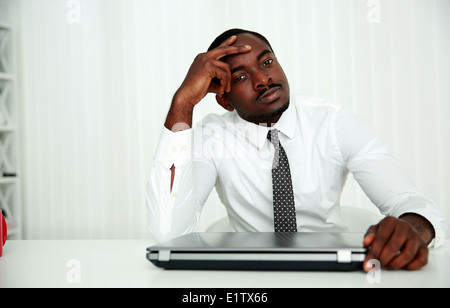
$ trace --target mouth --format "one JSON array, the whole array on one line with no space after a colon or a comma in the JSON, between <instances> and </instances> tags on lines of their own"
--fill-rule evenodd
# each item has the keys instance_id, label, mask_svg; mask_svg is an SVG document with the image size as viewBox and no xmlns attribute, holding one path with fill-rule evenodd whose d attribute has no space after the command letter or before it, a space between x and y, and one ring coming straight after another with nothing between
<instances>
[{"instance_id":1,"label":"mouth","mask_svg":"<svg viewBox=\"0 0 450 308\"><path fill-rule=\"evenodd\" d=\"M259 103L264 104L269 104L274 102L280 98L281 94L280 92L281 88L280 86L276 86L269 90L267 90L259 97L261 98L257 99Z\"/></svg>"}]
</instances>

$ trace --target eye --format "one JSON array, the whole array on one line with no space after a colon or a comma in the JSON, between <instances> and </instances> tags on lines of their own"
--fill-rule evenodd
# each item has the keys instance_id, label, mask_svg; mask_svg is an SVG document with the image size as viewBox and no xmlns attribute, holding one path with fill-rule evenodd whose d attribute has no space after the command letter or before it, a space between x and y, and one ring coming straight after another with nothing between
<instances>
[{"instance_id":1,"label":"eye","mask_svg":"<svg viewBox=\"0 0 450 308\"><path fill-rule=\"evenodd\" d=\"M263 63L265 66L269 65L273 63L273 59L269 58L270 59L266 59Z\"/></svg>"},{"instance_id":2,"label":"eye","mask_svg":"<svg viewBox=\"0 0 450 308\"><path fill-rule=\"evenodd\" d=\"M243 81L242 80L246 77L243 75L238 76L235 80L235 82Z\"/></svg>"}]
</instances>

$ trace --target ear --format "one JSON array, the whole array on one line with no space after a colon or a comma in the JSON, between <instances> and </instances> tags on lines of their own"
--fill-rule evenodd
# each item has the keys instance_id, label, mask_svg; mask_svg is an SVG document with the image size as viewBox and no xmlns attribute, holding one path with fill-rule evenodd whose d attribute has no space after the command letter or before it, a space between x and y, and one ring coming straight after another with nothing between
<instances>
[{"instance_id":1,"label":"ear","mask_svg":"<svg viewBox=\"0 0 450 308\"><path fill-rule=\"evenodd\" d=\"M225 109L229 111L234 111L234 107L230 104L226 93L225 93L222 95L216 94L216 99L217 103Z\"/></svg>"}]
</instances>

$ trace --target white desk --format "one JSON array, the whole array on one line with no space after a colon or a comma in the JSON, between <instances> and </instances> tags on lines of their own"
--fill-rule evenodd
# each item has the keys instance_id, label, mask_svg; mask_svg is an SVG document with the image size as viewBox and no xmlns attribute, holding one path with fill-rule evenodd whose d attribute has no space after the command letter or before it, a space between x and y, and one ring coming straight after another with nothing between
<instances>
[{"instance_id":1,"label":"white desk","mask_svg":"<svg viewBox=\"0 0 450 308\"><path fill-rule=\"evenodd\" d=\"M450 240L446 240L445 246L430 252L428 265L419 271L381 271L379 283L368 283L365 272L273 272L251 271L194 271L162 270L152 265L146 258L146 248L153 243L149 240L55 240L42 241L33 240L29 241L7 241L4 250L4 255L0 259L0 288L11 287L139 287L216 288L268 288L291 287L429 287L450 287ZM75 282L79 278L79 283Z\"/></svg>"}]
</instances>

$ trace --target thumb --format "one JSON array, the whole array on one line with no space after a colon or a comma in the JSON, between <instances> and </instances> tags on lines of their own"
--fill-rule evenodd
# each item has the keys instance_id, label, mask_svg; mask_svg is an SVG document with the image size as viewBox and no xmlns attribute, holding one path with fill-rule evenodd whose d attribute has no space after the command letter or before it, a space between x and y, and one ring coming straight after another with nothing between
<instances>
[{"instance_id":1,"label":"thumb","mask_svg":"<svg viewBox=\"0 0 450 308\"><path fill-rule=\"evenodd\" d=\"M378 227L378 225L374 225L370 226L364 237L363 241L363 245L367 248L371 246L375 238ZM369 272L372 268L372 264L369 264L369 260L373 258L372 257L369 250L363 263L363 268L365 272Z\"/></svg>"},{"instance_id":2,"label":"thumb","mask_svg":"<svg viewBox=\"0 0 450 308\"><path fill-rule=\"evenodd\" d=\"M375 238L375 235L377 231L378 227L378 225L371 225L368 230L364 236L363 243L364 247L369 247L372 243Z\"/></svg>"}]
</instances>

